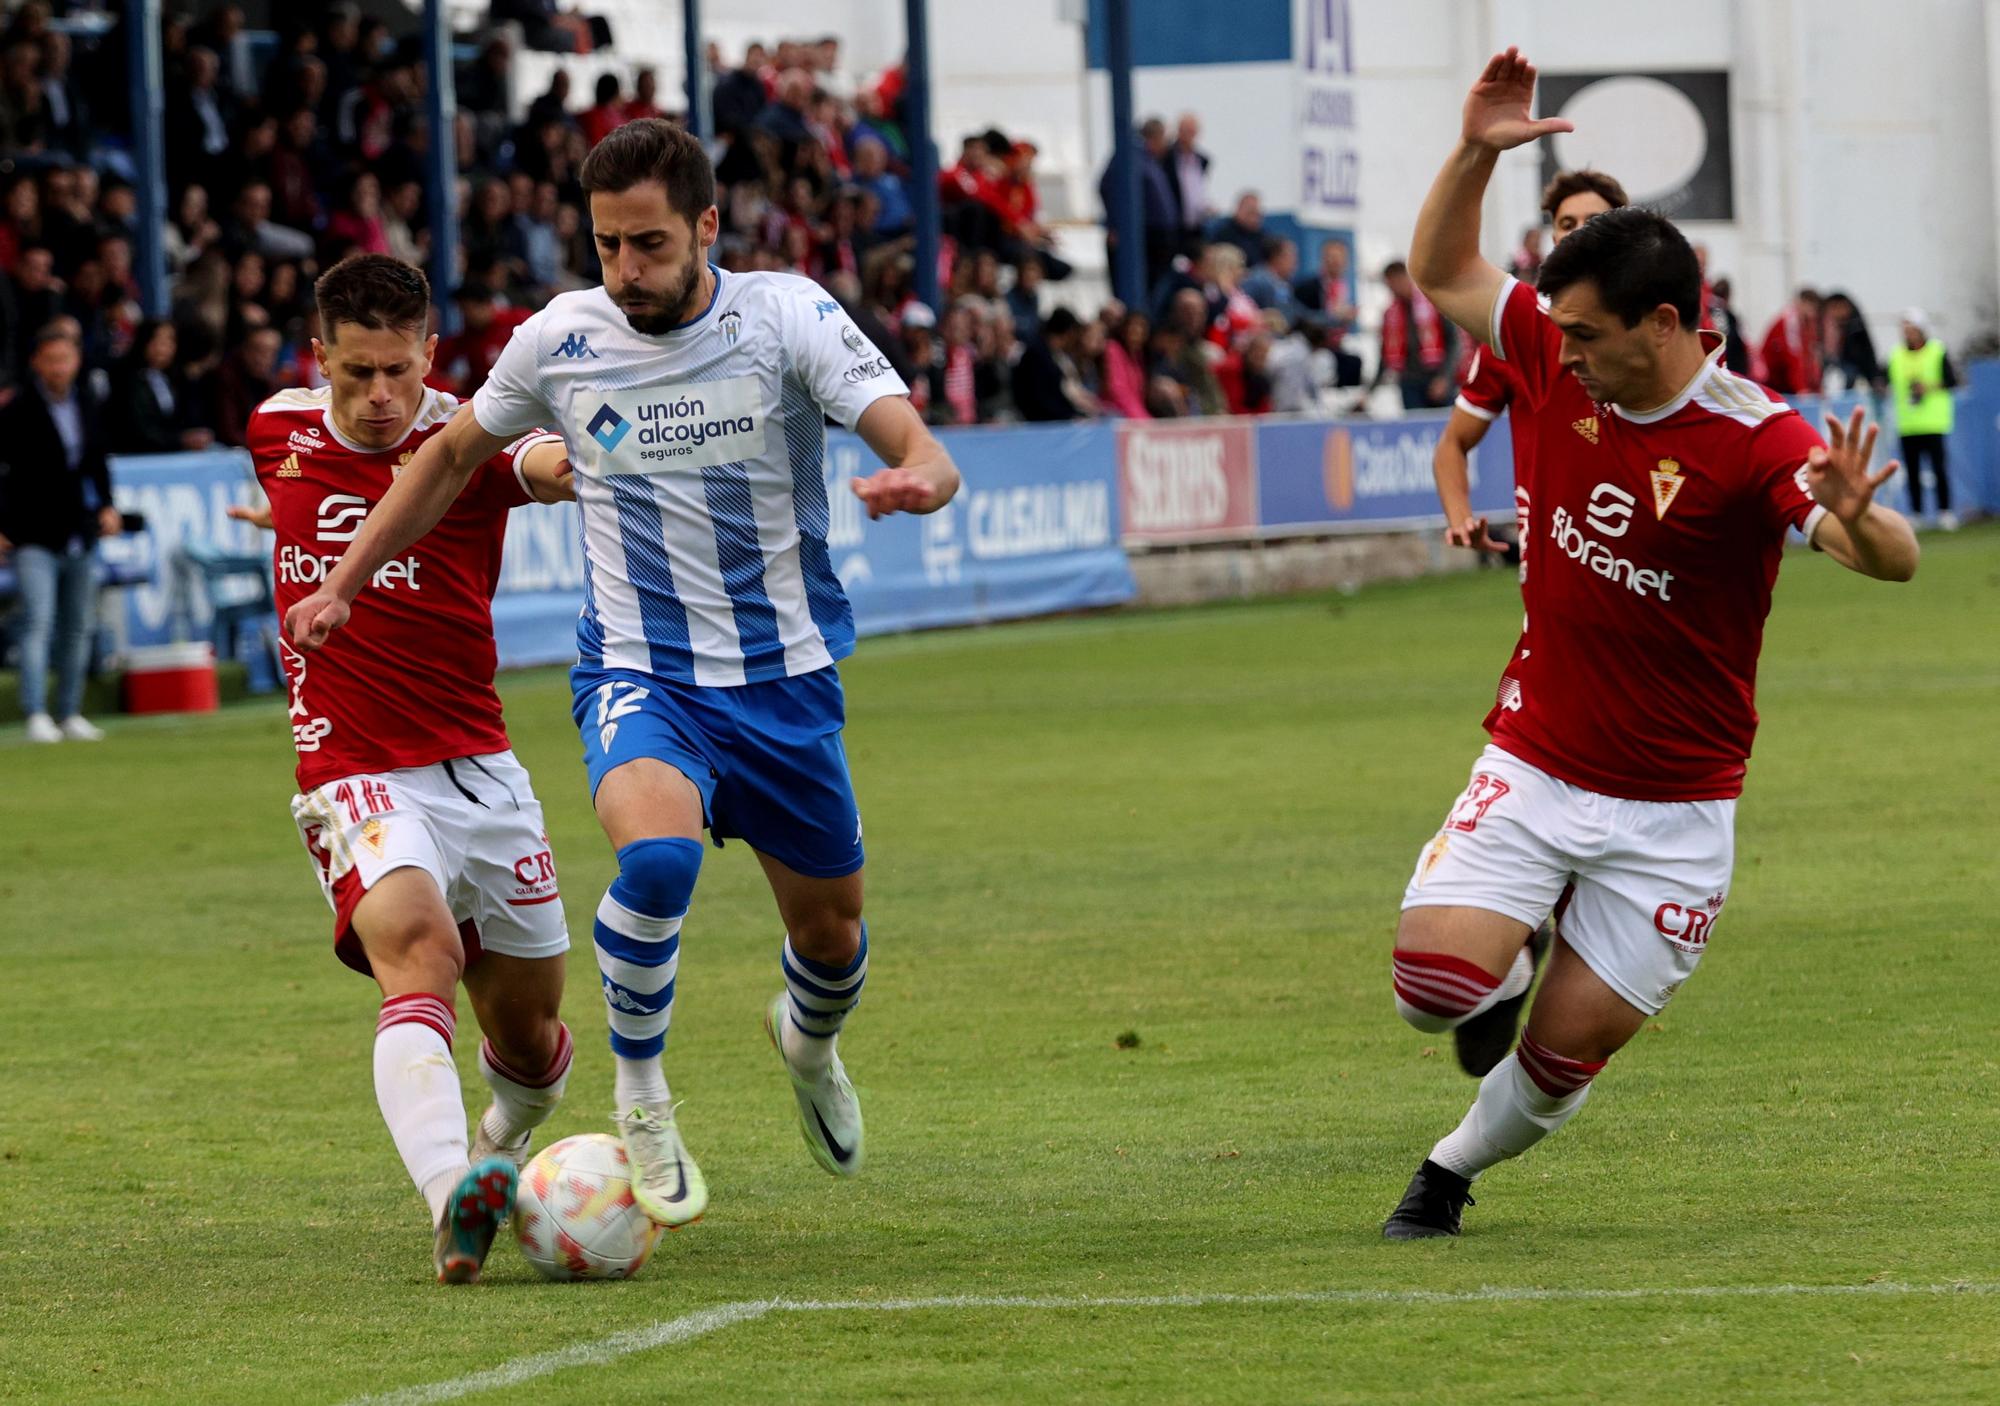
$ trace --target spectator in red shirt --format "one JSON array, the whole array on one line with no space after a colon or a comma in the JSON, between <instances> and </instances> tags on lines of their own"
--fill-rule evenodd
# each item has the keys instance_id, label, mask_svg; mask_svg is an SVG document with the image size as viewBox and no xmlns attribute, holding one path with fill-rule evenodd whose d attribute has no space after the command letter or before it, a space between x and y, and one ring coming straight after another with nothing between
<instances>
[{"instance_id":1,"label":"spectator in red shirt","mask_svg":"<svg viewBox=\"0 0 2000 1406\"><path fill-rule=\"evenodd\" d=\"M623 100L620 81L614 73L604 73L597 78L595 90L595 105L581 113L577 120L589 145L594 148L611 131L631 119L631 113Z\"/></svg>"},{"instance_id":2,"label":"spectator in red shirt","mask_svg":"<svg viewBox=\"0 0 2000 1406\"><path fill-rule=\"evenodd\" d=\"M351 252L381 254L390 252L385 223L382 217L379 179L371 172L362 171L352 179L346 201L328 222L327 234L336 247L344 246Z\"/></svg>"},{"instance_id":3,"label":"spectator in red shirt","mask_svg":"<svg viewBox=\"0 0 2000 1406\"><path fill-rule=\"evenodd\" d=\"M1822 303L1819 293L1804 286L1769 327L1759 351L1758 379L1771 389L1785 395L1818 393L1821 383L1819 319Z\"/></svg>"},{"instance_id":4,"label":"spectator in red shirt","mask_svg":"<svg viewBox=\"0 0 2000 1406\"><path fill-rule=\"evenodd\" d=\"M516 327L527 321L530 314L521 309L497 307L490 288L483 283L469 280L453 294L463 322L463 330L454 336L440 340L434 356L428 383L466 399L482 387Z\"/></svg>"},{"instance_id":5,"label":"spectator in red shirt","mask_svg":"<svg viewBox=\"0 0 2000 1406\"><path fill-rule=\"evenodd\" d=\"M664 111L656 105L657 89L657 75L653 67L640 68L635 77L635 95L625 108L626 121L632 121L665 116Z\"/></svg>"}]
</instances>

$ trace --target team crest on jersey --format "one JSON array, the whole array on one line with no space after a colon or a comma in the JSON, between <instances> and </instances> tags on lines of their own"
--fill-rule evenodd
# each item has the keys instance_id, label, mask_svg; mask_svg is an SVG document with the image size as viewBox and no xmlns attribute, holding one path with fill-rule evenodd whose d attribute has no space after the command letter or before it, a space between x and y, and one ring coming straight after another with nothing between
<instances>
[{"instance_id":1,"label":"team crest on jersey","mask_svg":"<svg viewBox=\"0 0 2000 1406\"><path fill-rule=\"evenodd\" d=\"M392 482L398 478L414 457L414 450L401 453L391 468Z\"/></svg>"},{"instance_id":2,"label":"team crest on jersey","mask_svg":"<svg viewBox=\"0 0 2000 1406\"><path fill-rule=\"evenodd\" d=\"M281 478L298 478L302 476L302 469L298 453L292 453L283 460L274 476Z\"/></svg>"},{"instance_id":3,"label":"team crest on jersey","mask_svg":"<svg viewBox=\"0 0 2000 1406\"><path fill-rule=\"evenodd\" d=\"M726 340L730 345L734 345L739 338L741 327L741 316L739 312L732 310L723 314L719 320L720 327Z\"/></svg>"},{"instance_id":4,"label":"team crest on jersey","mask_svg":"<svg viewBox=\"0 0 2000 1406\"><path fill-rule=\"evenodd\" d=\"M1650 473L1656 512L1656 519L1663 520L1685 481L1681 476L1681 467L1677 461L1671 458L1663 458L1657 462L1657 468Z\"/></svg>"},{"instance_id":5,"label":"team crest on jersey","mask_svg":"<svg viewBox=\"0 0 2000 1406\"><path fill-rule=\"evenodd\" d=\"M1600 435L1598 423L1596 416L1590 416L1573 422L1572 429L1594 446L1600 442Z\"/></svg>"},{"instance_id":6,"label":"team crest on jersey","mask_svg":"<svg viewBox=\"0 0 2000 1406\"><path fill-rule=\"evenodd\" d=\"M378 818L371 818L364 823L361 832L362 841L378 858L383 856L385 847L386 824Z\"/></svg>"}]
</instances>

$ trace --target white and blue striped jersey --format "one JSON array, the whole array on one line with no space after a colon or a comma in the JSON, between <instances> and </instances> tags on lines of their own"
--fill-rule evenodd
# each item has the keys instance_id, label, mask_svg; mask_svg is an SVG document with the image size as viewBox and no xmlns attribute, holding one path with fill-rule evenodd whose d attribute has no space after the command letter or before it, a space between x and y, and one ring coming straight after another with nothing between
<instances>
[{"instance_id":1,"label":"white and blue striped jersey","mask_svg":"<svg viewBox=\"0 0 2000 1406\"><path fill-rule=\"evenodd\" d=\"M506 439L543 425L560 429L574 470L585 557L585 597L578 628L580 660L594 667L631 669L702 686L731 686L797 676L850 655L855 637L851 609L830 562L824 419L852 428L874 399L908 390L899 375L821 287L797 275L714 271L716 295L701 315L659 337L636 333L602 287L560 295L516 330L472 406L482 429Z\"/></svg>"}]
</instances>

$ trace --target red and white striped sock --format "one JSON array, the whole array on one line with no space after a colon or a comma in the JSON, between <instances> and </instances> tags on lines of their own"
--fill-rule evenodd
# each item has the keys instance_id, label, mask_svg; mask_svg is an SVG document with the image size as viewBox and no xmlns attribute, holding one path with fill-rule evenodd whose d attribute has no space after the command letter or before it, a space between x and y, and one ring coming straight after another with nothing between
<instances>
[{"instance_id":1,"label":"red and white striped sock","mask_svg":"<svg viewBox=\"0 0 2000 1406\"><path fill-rule=\"evenodd\" d=\"M1518 1048L1483 1078L1476 1100L1459 1126L1434 1146L1429 1159L1469 1179L1500 1161L1517 1156L1564 1125L1581 1108L1589 1093L1593 1077L1605 1067L1605 1061L1589 1062L1563 1057L1524 1036Z\"/></svg>"},{"instance_id":2,"label":"red and white striped sock","mask_svg":"<svg viewBox=\"0 0 2000 1406\"><path fill-rule=\"evenodd\" d=\"M1505 976L1497 978L1468 960L1445 953L1395 949L1392 953L1392 973L1398 1014L1411 1026L1431 1034L1451 1030L1500 1001L1522 994L1533 980L1533 959L1524 946Z\"/></svg>"},{"instance_id":3,"label":"red and white striped sock","mask_svg":"<svg viewBox=\"0 0 2000 1406\"><path fill-rule=\"evenodd\" d=\"M532 1077L513 1069L496 1055L490 1040L482 1040L479 1056L480 1073L493 1093L494 1103L481 1118L482 1128L495 1143L509 1147L547 1119L561 1100L573 1055L573 1043L568 1026L559 1023L556 1052L545 1071Z\"/></svg>"},{"instance_id":4,"label":"red and white striped sock","mask_svg":"<svg viewBox=\"0 0 2000 1406\"><path fill-rule=\"evenodd\" d=\"M405 1167L430 1206L433 1224L437 1223L457 1182L469 1166L465 1111L451 1043L456 1026L452 999L427 993L412 993L385 999L379 1015L374 1051L374 1081L379 1105Z\"/></svg>"}]
</instances>

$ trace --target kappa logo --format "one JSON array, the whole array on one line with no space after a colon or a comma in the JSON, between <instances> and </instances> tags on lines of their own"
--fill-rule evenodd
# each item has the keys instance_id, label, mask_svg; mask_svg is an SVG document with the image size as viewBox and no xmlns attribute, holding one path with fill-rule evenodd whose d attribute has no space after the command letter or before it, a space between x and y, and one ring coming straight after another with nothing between
<instances>
[{"instance_id":1,"label":"kappa logo","mask_svg":"<svg viewBox=\"0 0 2000 1406\"><path fill-rule=\"evenodd\" d=\"M739 312L732 310L723 314L719 320L720 327L727 342L732 345L736 343L740 334L742 318Z\"/></svg>"},{"instance_id":2,"label":"kappa logo","mask_svg":"<svg viewBox=\"0 0 2000 1406\"><path fill-rule=\"evenodd\" d=\"M654 1014L648 1007L611 981L609 977L603 977L602 982L607 1004L624 1011L635 1014Z\"/></svg>"},{"instance_id":3,"label":"kappa logo","mask_svg":"<svg viewBox=\"0 0 2000 1406\"><path fill-rule=\"evenodd\" d=\"M598 353L589 347L586 334L572 332L555 348L552 355L558 358L579 359L585 358L598 359Z\"/></svg>"},{"instance_id":4,"label":"kappa logo","mask_svg":"<svg viewBox=\"0 0 2000 1406\"><path fill-rule=\"evenodd\" d=\"M1673 458L1663 458L1658 461L1656 469L1650 472L1650 476L1657 519L1662 521L1686 481L1681 477L1681 466Z\"/></svg>"},{"instance_id":5,"label":"kappa logo","mask_svg":"<svg viewBox=\"0 0 2000 1406\"><path fill-rule=\"evenodd\" d=\"M281 478L298 478L302 476L302 468L299 455L293 452L282 461L274 476Z\"/></svg>"},{"instance_id":6,"label":"kappa logo","mask_svg":"<svg viewBox=\"0 0 2000 1406\"><path fill-rule=\"evenodd\" d=\"M834 300L815 300L813 306L818 315L818 320L823 321L828 316L841 312L840 304Z\"/></svg>"},{"instance_id":7,"label":"kappa logo","mask_svg":"<svg viewBox=\"0 0 2000 1406\"><path fill-rule=\"evenodd\" d=\"M1594 446L1600 442L1600 435L1598 421L1595 415L1577 420L1572 423L1572 429Z\"/></svg>"},{"instance_id":8,"label":"kappa logo","mask_svg":"<svg viewBox=\"0 0 2000 1406\"><path fill-rule=\"evenodd\" d=\"M318 507L316 529L318 540L325 542L352 542L357 535L370 507L368 500L354 495L334 494L323 499Z\"/></svg>"},{"instance_id":9,"label":"kappa logo","mask_svg":"<svg viewBox=\"0 0 2000 1406\"><path fill-rule=\"evenodd\" d=\"M586 432L608 452L615 452L631 429L630 423L606 402L587 424Z\"/></svg>"},{"instance_id":10,"label":"kappa logo","mask_svg":"<svg viewBox=\"0 0 2000 1406\"><path fill-rule=\"evenodd\" d=\"M1602 482L1593 489L1586 513L1586 520L1590 528L1606 537L1621 537L1628 531L1637 500L1633 495L1611 484Z\"/></svg>"}]
</instances>

